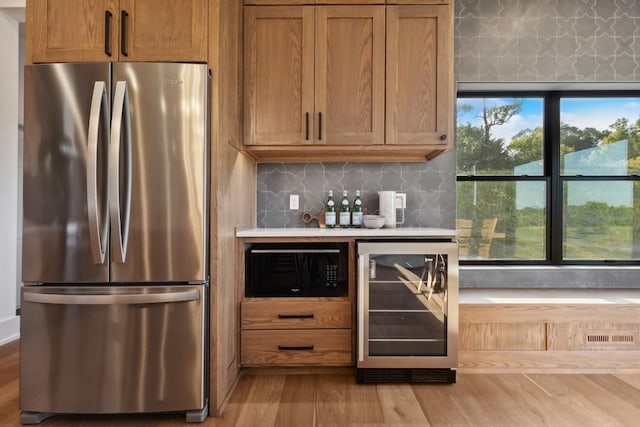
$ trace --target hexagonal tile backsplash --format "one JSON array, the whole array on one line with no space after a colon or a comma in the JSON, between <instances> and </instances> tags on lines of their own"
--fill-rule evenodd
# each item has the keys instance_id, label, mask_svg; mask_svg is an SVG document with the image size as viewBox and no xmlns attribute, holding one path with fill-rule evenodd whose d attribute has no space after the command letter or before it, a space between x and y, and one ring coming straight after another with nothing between
<instances>
[{"instance_id":1,"label":"hexagonal tile backsplash","mask_svg":"<svg viewBox=\"0 0 640 427\"><path fill-rule=\"evenodd\" d=\"M356 190L360 189L364 206L371 213L378 213L378 191L391 190L407 193L407 205L404 226L440 227L453 228L455 221L455 153L449 152L429 162L415 163L277 163L258 165L257 214L257 227L299 227L304 225L299 218L304 211L320 212L323 208L329 190L333 190L334 198L339 201L342 197L342 191L347 189L350 202L354 198ZM300 198L300 209L296 211L289 210L289 198L290 194L298 194Z\"/></svg>"}]
</instances>

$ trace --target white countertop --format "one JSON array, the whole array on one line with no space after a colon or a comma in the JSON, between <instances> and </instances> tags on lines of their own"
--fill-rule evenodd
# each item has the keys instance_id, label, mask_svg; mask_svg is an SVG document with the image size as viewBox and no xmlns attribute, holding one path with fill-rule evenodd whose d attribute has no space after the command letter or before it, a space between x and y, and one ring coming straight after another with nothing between
<instances>
[{"instance_id":1,"label":"white countertop","mask_svg":"<svg viewBox=\"0 0 640 427\"><path fill-rule=\"evenodd\" d=\"M452 238L456 236L456 230L450 229L423 227L404 227L375 229L359 228L326 228L310 227L308 228L298 227L292 228L254 228L237 230L236 237L345 237L372 238L393 238L400 237L423 238Z\"/></svg>"}]
</instances>

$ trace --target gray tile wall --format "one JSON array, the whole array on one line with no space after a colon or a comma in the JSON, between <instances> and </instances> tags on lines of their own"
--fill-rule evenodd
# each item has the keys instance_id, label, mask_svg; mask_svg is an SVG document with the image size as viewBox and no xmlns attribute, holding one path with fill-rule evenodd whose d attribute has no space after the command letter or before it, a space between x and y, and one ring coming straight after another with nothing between
<instances>
[{"instance_id":1,"label":"gray tile wall","mask_svg":"<svg viewBox=\"0 0 640 427\"><path fill-rule=\"evenodd\" d=\"M455 5L455 82L631 82L640 80L640 0L456 0ZM414 164L398 163L346 163L258 164L257 222L259 227L302 227L299 217L303 210L319 211L329 189L339 197L343 189L347 189L351 198L357 188L363 191L365 206L374 211L377 207L377 190L404 190L408 195L407 226L453 227L455 216L455 154L448 153L430 162ZM636 269L519 267L511 269L465 267L460 272L460 287L640 287ZM294 192L300 194L300 212L288 212L288 195Z\"/></svg>"},{"instance_id":2,"label":"gray tile wall","mask_svg":"<svg viewBox=\"0 0 640 427\"><path fill-rule=\"evenodd\" d=\"M632 82L640 79L640 1L632 0L455 0L455 75L457 81L474 82L490 82L567 81L571 82L602 81Z\"/></svg>"},{"instance_id":3,"label":"gray tile wall","mask_svg":"<svg viewBox=\"0 0 640 427\"><path fill-rule=\"evenodd\" d=\"M420 163L280 163L258 164L257 215L257 227L300 227L305 225L299 220L303 211L321 212L329 190L333 190L335 200L341 200L343 190L347 190L349 199L353 200L356 189L361 191L363 203L370 213L377 213L378 205L378 191L391 190L407 193L407 205L404 226L435 227L453 228L455 224L455 153L451 152L442 155L433 161ZM289 198L290 194L298 194L300 198L300 211L289 211Z\"/></svg>"}]
</instances>

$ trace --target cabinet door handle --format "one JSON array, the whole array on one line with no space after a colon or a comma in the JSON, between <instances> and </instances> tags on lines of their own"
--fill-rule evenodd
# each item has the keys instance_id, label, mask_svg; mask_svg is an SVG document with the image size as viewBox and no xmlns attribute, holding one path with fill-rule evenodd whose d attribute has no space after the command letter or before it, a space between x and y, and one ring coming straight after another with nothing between
<instances>
[{"instance_id":1,"label":"cabinet door handle","mask_svg":"<svg viewBox=\"0 0 640 427\"><path fill-rule=\"evenodd\" d=\"M441 134L439 138L439 139L443 141L447 139L447 135L445 134Z\"/></svg>"},{"instance_id":2,"label":"cabinet door handle","mask_svg":"<svg viewBox=\"0 0 640 427\"><path fill-rule=\"evenodd\" d=\"M278 350L281 351L311 351L315 350L313 345L303 346L292 346L278 345Z\"/></svg>"},{"instance_id":3,"label":"cabinet door handle","mask_svg":"<svg viewBox=\"0 0 640 427\"><path fill-rule=\"evenodd\" d=\"M306 112L305 115L305 140L309 140L309 112Z\"/></svg>"},{"instance_id":4,"label":"cabinet door handle","mask_svg":"<svg viewBox=\"0 0 640 427\"><path fill-rule=\"evenodd\" d=\"M111 20L113 15L112 15L111 11L107 10L105 12L105 47L104 51L106 55L110 57L112 56L111 43Z\"/></svg>"},{"instance_id":5,"label":"cabinet door handle","mask_svg":"<svg viewBox=\"0 0 640 427\"><path fill-rule=\"evenodd\" d=\"M129 15L127 11L123 10L121 13L121 47L120 45L121 51L122 56L128 56L127 41L128 19Z\"/></svg>"},{"instance_id":6,"label":"cabinet door handle","mask_svg":"<svg viewBox=\"0 0 640 427\"><path fill-rule=\"evenodd\" d=\"M322 114L323 113L319 112L319 119L318 124L319 132L318 131L319 138L317 139L322 140Z\"/></svg>"},{"instance_id":7,"label":"cabinet door handle","mask_svg":"<svg viewBox=\"0 0 640 427\"><path fill-rule=\"evenodd\" d=\"M278 314L278 318L281 319L313 319L315 314L311 313L309 314Z\"/></svg>"}]
</instances>

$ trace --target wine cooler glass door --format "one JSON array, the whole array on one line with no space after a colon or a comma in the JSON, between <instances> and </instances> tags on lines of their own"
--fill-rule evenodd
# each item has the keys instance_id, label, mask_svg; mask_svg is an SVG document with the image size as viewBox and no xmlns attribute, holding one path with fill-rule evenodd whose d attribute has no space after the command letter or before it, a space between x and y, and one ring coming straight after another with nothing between
<instances>
[{"instance_id":1,"label":"wine cooler glass door","mask_svg":"<svg viewBox=\"0 0 640 427\"><path fill-rule=\"evenodd\" d=\"M455 243L370 243L359 243L359 282L358 286L359 344L358 367L454 367L457 363L457 277L458 266L457 247Z\"/></svg>"}]
</instances>

